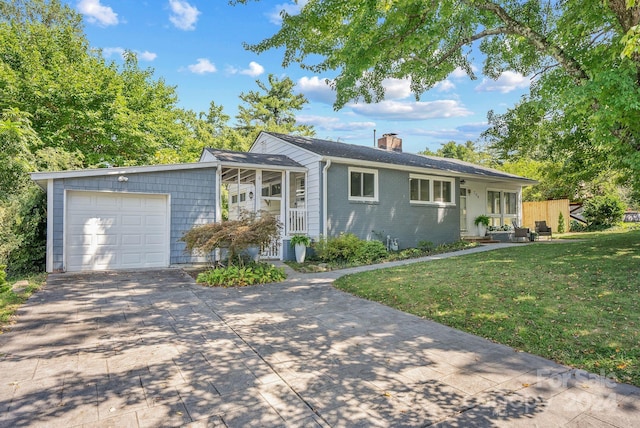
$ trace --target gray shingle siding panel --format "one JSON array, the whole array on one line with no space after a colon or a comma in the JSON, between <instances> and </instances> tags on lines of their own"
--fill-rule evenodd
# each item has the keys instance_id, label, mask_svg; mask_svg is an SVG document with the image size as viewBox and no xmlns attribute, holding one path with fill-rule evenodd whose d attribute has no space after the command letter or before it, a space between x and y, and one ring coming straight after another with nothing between
<instances>
[{"instance_id":1,"label":"gray shingle siding panel","mask_svg":"<svg viewBox=\"0 0 640 428\"><path fill-rule=\"evenodd\" d=\"M54 181L53 269L58 270L63 269L63 231L64 219L63 210L65 190L110 191L136 193L157 193L170 195L171 205L170 264L198 263L205 259L184 252L185 245L180 240L184 232L190 229L193 225L211 222L215 221L216 189L216 168L204 168L180 171L165 171L141 173L127 173L128 180L126 183L117 181L118 176L106 176L58 179Z\"/></svg>"},{"instance_id":2,"label":"gray shingle siding panel","mask_svg":"<svg viewBox=\"0 0 640 428\"><path fill-rule=\"evenodd\" d=\"M384 169L378 169L379 191L379 202L349 202L348 193L348 165L335 164L330 167L328 175L328 236L336 236L342 233L353 233L363 239L378 239L377 234L388 235L398 239L400 248L416 247L420 240L430 241L436 244L456 241L460 238L459 223L460 225L459 202L456 198L455 206L416 205L410 203L408 172Z\"/></svg>"}]
</instances>

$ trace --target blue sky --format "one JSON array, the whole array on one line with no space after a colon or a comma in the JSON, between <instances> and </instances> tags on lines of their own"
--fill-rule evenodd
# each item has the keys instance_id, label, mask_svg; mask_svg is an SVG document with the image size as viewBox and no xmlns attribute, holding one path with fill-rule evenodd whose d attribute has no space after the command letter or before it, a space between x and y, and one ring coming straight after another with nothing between
<instances>
[{"instance_id":1,"label":"blue sky","mask_svg":"<svg viewBox=\"0 0 640 428\"><path fill-rule=\"evenodd\" d=\"M400 134L405 151L416 152L428 148L435 150L450 140L462 143L468 140L475 141L487 125L487 112L492 109L500 114L513 105L529 90L530 78L516 73L506 72L497 80L488 80L478 73L478 79L473 81L462 72L455 72L416 101L406 80L387 80L386 100L376 104L349 104L336 113L332 106L334 94L324 82L335 75L314 75L293 65L285 69L281 67L282 51L272 50L259 55L243 49L243 42L255 43L275 33L280 25L279 12L284 9L295 14L297 7L292 0L265 0L230 7L227 0L66 0L84 16L86 33L92 47L103 49L104 56L120 62L123 49L137 52L140 66L153 68L156 76L177 87L180 106L198 112L207 110L211 101L223 106L225 112L233 118L237 112L239 93L257 89L255 79L265 80L269 72L281 77L287 76L296 82L296 89L311 101L297 116L298 122L315 126L317 137L364 145L372 145L374 128L378 136L390 132ZM479 71L482 59L478 53L476 60Z\"/></svg>"}]
</instances>

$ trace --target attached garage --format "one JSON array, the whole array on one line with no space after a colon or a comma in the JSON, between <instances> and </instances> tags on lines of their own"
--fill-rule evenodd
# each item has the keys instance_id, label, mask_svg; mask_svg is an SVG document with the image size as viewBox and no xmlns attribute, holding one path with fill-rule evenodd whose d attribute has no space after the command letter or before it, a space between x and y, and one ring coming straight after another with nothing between
<instances>
[{"instance_id":1,"label":"attached garage","mask_svg":"<svg viewBox=\"0 0 640 428\"><path fill-rule=\"evenodd\" d=\"M218 195L218 162L200 162L191 164L163 165L33 173L31 178L47 191L47 272L113 270L143 268L160 268L183 264L203 263L207 260L202 255L187 253L181 239L184 233L196 225L220 221L220 201Z\"/></svg>"},{"instance_id":2,"label":"attached garage","mask_svg":"<svg viewBox=\"0 0 640 428\"><path fill-rule=\"evenodd\" d=\"M66 210L65 250L67 271L107 270L138 268L165 267L169 266L169 240L170 208L168 195L127 193L78 191L66 191Z\"/></svg>"}]
</instances>

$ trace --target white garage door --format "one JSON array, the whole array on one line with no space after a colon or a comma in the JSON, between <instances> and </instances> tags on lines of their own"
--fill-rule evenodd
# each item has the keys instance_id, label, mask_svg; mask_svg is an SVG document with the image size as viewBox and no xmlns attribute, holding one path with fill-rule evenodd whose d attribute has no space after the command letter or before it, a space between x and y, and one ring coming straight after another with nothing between
<instances>
[{"instance_id":1,"label":"white garage door","mask_svg":"<svg viewBox=\"0 0 640 428\"><path fill-rule=\"evenodd\" d=\"M72 191L67 192L65 242L66 271L104 270L155 267L165 267L169 265L168 210L167 195L136 194Z\"/></svg>"}]
</instances>

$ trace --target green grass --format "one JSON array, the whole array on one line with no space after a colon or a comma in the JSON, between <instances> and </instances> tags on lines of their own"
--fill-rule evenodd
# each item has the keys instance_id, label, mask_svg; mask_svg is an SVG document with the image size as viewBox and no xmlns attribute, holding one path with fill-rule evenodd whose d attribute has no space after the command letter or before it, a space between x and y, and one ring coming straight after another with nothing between
<instances>
[{"instance_id":1,"label":"green grass","mask_svg":"<svg viewBox=\"0 0 640 428\"><path fill-rule=\"evenodd\" d=\"M490 339L494 341L568 365L611 376L620 381L640 386L640 254L640 230L615 233L582 234L582 240L547 244L539 243L388 269L346 276L335 282L336 287L359 296Z\"/></svg>"},{"instance_id":2,"label":"green grass","mask_svg":"<svg viewBox=\"0 0 640 428\"><path fill-rule=\"evenodd\" d=\"M46 278L46 274L42 273L38 273L17 278L13 278L7 281L10 285L20 280L24 280L28 281L28 285L24 289L23 293L17 294L10 289L4 292L0 292L0 334L8 327L12 317L18 308L26 301L29 296L42 287Z\"/></svg>"}]
</instances>

